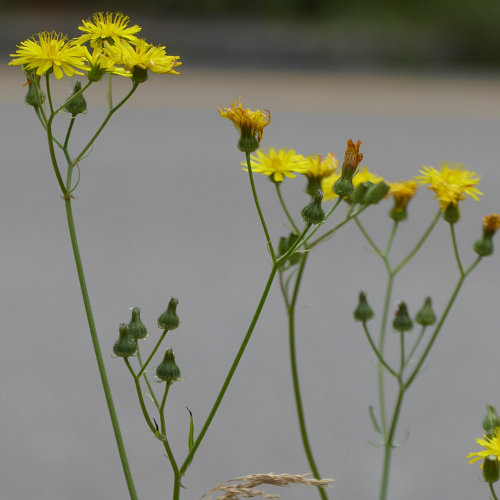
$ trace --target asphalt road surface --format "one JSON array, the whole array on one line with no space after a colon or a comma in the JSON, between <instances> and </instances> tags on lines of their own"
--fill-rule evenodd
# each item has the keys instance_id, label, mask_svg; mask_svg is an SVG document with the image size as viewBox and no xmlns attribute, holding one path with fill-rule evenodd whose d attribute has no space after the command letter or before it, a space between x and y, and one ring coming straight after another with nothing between
<instances>
[{"instance_id":1,"label":"asphalt road surface","mask_svg":"<svg viewBox=\"0 0 500 500\"><path fill-rule=\"evenodd\" d=\"M470 246L480 236L482 215L500 211L500 80L411 75L244 72L193 69L185 65L180 76L154 77L116 114L81 166L81 181L75 193L74 212L96 321L134 477L141 499L170 498L172 481L168 461L144 423L128 371L121 360L110 356L120 322L129 322L129 307L139 305L151 335L143 352L148 352L159 332L154 323L172 295L179 298L180 328L168 335L164 347L173 347L185 381L174 385L168 399L167 425L173 451L181 462L187 452L188 406L199 431L247 328L271 267L237 146L237 134L229 121L219 118L216 107L241 96L245 106L270 109L273 121L265 130L262 147L290 147L303 154L334 152L341 159L347 138L363 140L364 165L391 181L413 177L423 165L438 165L441 160L463 163L481 175L482 201L465 200L456 233L465 264L475 258ZM1 231L1 341L0 390L2 414L0 460L1 497L7 500L124 500L127 495L91 347L67 233L64 209L50 164L44 133L24 100L23 76L19 70L5 67L0 71ZM300 295L297 315L298 357L308 428L321 475L336 479L329 498L348 500L377 498L383 452L369 421L368 405L377 405L375 358L352 314L359 290L364 289L379 312L385 283L384 267L353 224L311 254ZM394 451L390 490L390 500L489 498L477 464L469 466L465 456L476 449L486 402L500 406L498 386L500 259L498 252L485 260L469 277L422 372L406 397L397 435L400 448ZM284 309L276 283L233 383L184 480L183 499L196 499L219 482L241 475L264 472L309 473L301 447L291 385ZM402 299L416 312L426 295L432 295L437 311L442 311L458 277L446 223L440 223L419 256L397 279L391 309ZM425 228L438 206L431 193L421 188L396 241L393 258L404 255ZM89 91L87 114L78 119L73 134L75 151L87 141L105 114L105 84ZM288 231L271 183L257 175L257 185L274 241ZM371 234L382 246L390 228L388 200L362 217ZM282 189L294 214L307 203L301 178L285 182ZM297 486L281 492L283 500L317 498L317 492ZM54 98L59 103L71 90L67 78L54 85ZM397 353L396 336L388 336L389 352ZM62 115L57 125L60 135L69 121ZM121 81L116 84L117 96L126 90Z\"/></svg>"}]
</instances>

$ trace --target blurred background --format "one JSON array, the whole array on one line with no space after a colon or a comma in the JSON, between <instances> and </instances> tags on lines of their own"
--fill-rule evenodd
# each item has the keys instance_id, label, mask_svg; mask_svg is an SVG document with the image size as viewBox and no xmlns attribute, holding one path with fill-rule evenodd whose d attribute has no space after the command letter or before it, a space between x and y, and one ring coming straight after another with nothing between
<instances>
[{"instance_id":1,"label":"blurred background","mask_svg":"<svg viewBox=\"0 0 500 500\"><path fill-rule=\"evenodd\" d=\"M465 265L475 258L470 245L480 236L482 216L499 210L500 75L499 2L314 0L85 2L1 2L0 137L1 310L3 331L0 370L0 497L10 500L124 500L127 494L96 369L67 234L64 210L50 165L44 133L24 99L24 75L6 64L17 43L44 29L78 35L77 26L95 11L118 10L128 14L149 41L166 45L169 53L182 57L181 76L152 76L110 123L85 161L73 208L97 324L133 473L141 500L172 498L169 464L143 422L131 380L123 363L110 355L121 322L129 322L130 306L139 305L151 336L142 351L148 352L158 335L155 321L173 295L179 298L180 328L167 337L165 348L173 347L185 380L172 388L169 395L168 427L174 453L182 460L186 454L189 406L199 431L249 323L270 268L268 257L231 123L218 117L216 106L227 106L240 95L245 106L272 110L272 123L265 129L262 147L291 147L303 155L333 152L341 159L348 138L363 140L364 165L390 181L414 177L423 165L439 166L440 160L462 162L481 175L482 202L464 201L457 233ZM310 436L321 474L336 479L330 499L377 499L382 455L366 409L377 402L374 356L352 314L360 289L366 290L373 308L381 308L384 268L354 226L347 226L340 235L317 249L306 270L298 313L298 359ZM489 498L477 464L469 465L464 457L475 449L487 403L500 405L497 383L500 267L498 252L471 274L426 365L408 395L400 422L390 487L390 500ZM184 482L183 500L197 499L215 484L237 476L265 472L304 473L310 471L301 449L289 372L285 315L278 290L274 287L238 372ZM413 265L401 273L392 304L405 299L414 313L429 293L441 312L458 277L446 224L440 224ZM405 255L438 207L430 192L420 190L394 248L394 257ZM78 119L73 134L73 151L78 152L106 114L105 84L96 84L87 93L88 112ZM263 175L256 179L274 242L288 232L271 184ZM365 214L364 222L382 246L391 226L389 200ZM294 215L307 203L302 178L283 183L284 194ZM279 492L285 500L317 499L317 492L296 487ZM71 91L72 79L64 78L53 86L54 98L60 103ZM127 91L130 82L115 79L116 97ZM69 120L61 115L56 128L62 135Z\"/></svg>"}]
</instances>

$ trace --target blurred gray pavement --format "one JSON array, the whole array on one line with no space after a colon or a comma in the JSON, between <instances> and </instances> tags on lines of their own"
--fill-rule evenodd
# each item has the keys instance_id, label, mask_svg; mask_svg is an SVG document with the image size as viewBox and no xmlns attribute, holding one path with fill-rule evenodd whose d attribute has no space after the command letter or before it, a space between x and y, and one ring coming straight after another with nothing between
<instances>
[{"instance_id":1,"label":"blurred gray pavement","mask_svg":"<svg viewBox=\"0 0 500 500\"><path fill-rule=\"evenodd\" d=\"M131 379L122 361L110 355L121 322L128 322L130 306L139 305L151 336L145 343L151 347L159 334L154 322L172 295L179 298L180 328L168 335L164 347L173 347L185 381L173 386L168 401L168 432L174 452L181 462L187 452L188 406L199 430L219 389L253 313L270 268L263 237L236 146L237 134L229 121L220 119L215 108L241 96L245 106L270 109L273 122L265 129L262 147L291 147L303 154L334 152L341 159L347 138L363 140L364 165L391 181L415 176L422 165L438 165L441 160L462 162L482 175L482 202L464 201L457 234L465 264L475 258L470 245L479 237L482 215L500 210L500 80L494 79L348 73L245 71L192 68L185 63L180 77L152 77L112 120L81 167L81 178L73 208L98 329L131 464L141 500L172 497L169 464L144 424ZM2 274L1 292L3 335L0 374L2 416L0 458L0 498L7 500L124 500L127 495L91 347L68 238L63 204L50 166L44 134L24 100L23 76L19 70L5 67L0 71ZM383 266L352 224L310 256L298 309L298 360L311 440L321 474L335 479L330 499L376 499L383 451L369 444L376 440L366 408L377 403L374 357L352 315L360 288L366 290L374 307L380 310L385 280ZM478 465L469 465L464 457L476 448L486 403L499 404L498 375L500 265L498 251L470 276L423 371L406 398L397 438L402 447L394 452L390 492L391 500L488 498ZM195 499L216 484L232 477L261 472L308 473L309 468L301 450L289 372L285 313L275 285L230 389L185 479L184 499ZM446 225L440 224L414 263L402 273L394 291L393 305L404 299L415 312L429 293L441 312L458 277ZM410 220L403 225L394 249L394 258L405 254L438 208L430 193L422 190L410 206ZM88 95L88 113L78 120L74 131L75 151L85 142L105 114L105 84L99 84ZM274 241L287 232L271 183L257 175L257 185ZM383 244L390 228L387 201L362 217L376 240ZM284 182L283 191L294 214L306 203L302 178ZM318 497L315 491L295 487L279 492L287 500ZM69 78L54 85L55 100L60 102L71 90ZM58 131L63 131L68 117L60 117ZM126 90L117 80L117 95Z\"/></svg>"}]
</instances>

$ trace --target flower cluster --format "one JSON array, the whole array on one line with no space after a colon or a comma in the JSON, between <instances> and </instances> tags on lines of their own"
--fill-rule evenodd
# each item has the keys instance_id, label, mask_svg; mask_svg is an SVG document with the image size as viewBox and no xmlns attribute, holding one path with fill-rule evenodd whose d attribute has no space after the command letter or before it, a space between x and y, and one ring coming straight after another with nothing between
<instances>
[{"instance_id":1,"label":"flower cluster","mask_svg":"<svg viewBox=\"0 0 500 500\"><path fill-rule=\"evenodd\" d=\"M180 65L179 57L167 55L165 46L155 46L136 36L141 29L138 25L129 27L129 17L119 13L95 13L92 20L84 20L78 29L84 33L79 37L69 40L63 34L54 32L42 32L19 44L15 53L9 55L13 58L8 65L22 66L25 71L35 74L39 77L53 72L56 78L60 79L64 76L82 75L86 71L90 81L99 81L105 72L132 78L137 84L147 79L147 70L163 74L179 74L174 68Z\"/></svg>"}]
</instances>

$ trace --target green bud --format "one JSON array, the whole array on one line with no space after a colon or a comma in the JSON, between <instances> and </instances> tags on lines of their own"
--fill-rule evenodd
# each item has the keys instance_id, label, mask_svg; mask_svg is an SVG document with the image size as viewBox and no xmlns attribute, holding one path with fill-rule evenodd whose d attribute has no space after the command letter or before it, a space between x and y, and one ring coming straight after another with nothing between
<instances>
[{"instance_id":1,"label":"green bud","mask_svg":"<svg viewBox=\"0 0 500 500\"><path fill-rule=\"evenodd\" d=\"M131 319L128 325L128 329L129 333L136 341L140 339L144 339L147 335L147 330L140 317L140 311L139 307L134 307L132 310L132 314Z\"/></svg>"},{"instance_id":2,"label":"green bud","mask_svg":"<svg viewBox=\"0 0 500 500\"><path fill-rule=\"evenodd\" d=\"M142 68L139 66L135 66L132 70L132 75L131 79L134 84L140 84L145 82L148 78L148 73L146 68Z\"/></svg>"},{"instance_id":3,"label":"green bud","mask_svg":"<svg viewBox=\"0 0 500 500\"><path fill-rule=\"evenodd\" d=\"M364 198L364 204L376 204L380 202L387 194L390 188L390 186L384 181L379 181L379 182L369 187Z\"/></svg>"},{"instance_id":4,"label":"green bud","mask_svg":"<svg viewBox=\"0 0 500 500\"><path fill-rule=\"evenodd\" d=\"M401 302L397 311L395 318L393 322L393 328L400 332L410 331L413 327L413 323L408 313L407 307L405 303Z\"/></svg>"},{"instance_id":5,"label":"green bud","mask_svg":"<svg viewBox=\"0 0 500 500\"><path fill-rule=\"evenodd\" d=\"M460 212L458 204L449 204L445 210L443 216L444 220L449 223L452 224L457 223L460 218Z\"/></svg>"},{"instance_id":6,"label":"green bud","mask_svg":"<svg viewBox=\"0 0 500 500\"><path fill-rule=\"evenodd\" d=\"M253 135L246 133L242 132L241 136L238 142L238 149L245 153L250 153L255 152L259 148L260 144L257 138Z\"/></svg>"},{"instance_id":7,"label":"green bud","mask_svg":"<svg viewBox=\"0 0 500 500\"><path fill-rule=\"evenodd\" d=\"M157 377L161 380L170 383L181 380L181 373L180 369L176 363L174 354L172 349L168 349L165 354L163 361L158 366L156 372Z\"/></svg>"},{"instance_id":8,"label":"green bud","mask_svg":"<svg viewBox=\"0 0 500 500\"><path fill-rule=\"evenodd\" d=\"M352 194L351 199L352 203L359 204L366 204L365 197L367 192L370 187L374 185L374 183L370 182L365 182L361 183L357 186Z\"/></svg>"},{"instance_id":9,"label":"green bud","mask_svg":"<svg viewBox=\"0 0 500 500\"><path fill-rule=\"evenodd\" d=\"M99 65L95 65L97 66L92 66L90 70L87 73L87 77L89 81L93 83L97 82L101 80L105 72Z\"/></svg>"},{"instance_id":10,"label":"green bud","mask_svg":"<svg viewBox=\"0 0 500 500\"><path fill-rule=\"evenodd\" d=\"M288 237L281 237L279 242L278 249L278 257L280 257L286 253L294 244L297 241L298 235L294 233L290 233ZM293 253L286 261L291 265L295 265L300 259L300 253Z\"/></svg>"},{"instance_id":11,"label":"green bud","mask_svg":"<svg viewBox=\"0 0 500 500\"><path fill-rule=\"evenodd\" d=\"M158 327L164 330L173 330L178 327L180 322L176 312L176 308L178 303L178 299L172 297L169 302L167 309L158 319Z\"/></svg>"},{"instance_id":12,"label":"green bud","mask_svg":"<svg viewBox=\"0 0 500 500\"><path fill-rule=\"evenodd\" d=\"M66 105L64 109L68 112L74 117L80 114L85 112L87 108L87 105L83 94L79 94L79 95L75 97ZM76 81L73 89L72 96L80 92L81 88L81 81Z\"/></svg>"},{"instance_id":13,"label":"green bud","mask_svg":"<svg viewBox=\"0 0 500 500\"><path fill-rule=\"evenodd\" d=\"M423 326L428 326L434 324L436 320L436 316L432 308L432 302L430 297L427 297L422 308L417 314L414 320L419 324Z\"/></svg>"},{"instance_id":14,"label":"green bud","mask_svg":"<svg viewBox=\"0 0 500 500\"><path fill-rule=\"evenodd\" d=\"M393 207L390 212L389 215L391 219L397 222L399 222L403 221L407 219L407 208L405 205L403 208Z\"/></svg>"},{"instance_id":15,"label":"green bud","mask_svg":"<svg viewBox=\"0 0 500 500\"><path fill-rule=\"evenodd\" d=\"M122 323L119 328L119 339L115 343L113 347L113 351L116 356L122 357L126 358L136 353L137 349L137 343L133 337L129 334L128 328L126 324Z\"/></svg>"},{"instance_id":16,"label":"green bud","mask_svg":"<svg viewBox=\"0 0 500 500\"><path fill-rule=\"evenodd\" d=\"M372 310L367 301L366 296L364 292L360 292L359 297L359 303L354 312L354 319L358 321L366 322L372 318L373 318L374 314L373 310Z\"/></svg>"},{"instance_id":17,"label":"green bud","mask_svg":"<svg viewBox=\"0 0 500 500\"><path fill-rule=\"evenodd\" d=\"M39 84L40 79L41 78L35 75L32 81L30 77L29 83L28 90L25 97L25 103L32 106L36 108L41 104L44 102L46 97L41 88Z\"/></svg>"},{"instance_id":18,"label":"green bud","mask_svg":"<svg viewBox=\"0 0 500 500\"><path fill-rule=\"evenodd\" d=\"M481 257L488 256L492 254L494 250L494 246L493 244L492 237L484 236L475 242L473 246L474 251Z\"/></svg>"},{"instance_id":19,"label":"green bud","mask_svg":"<svg viewBox=\"0 0 500 500\"><path fill-rule=\"evenodd\" d=\"M488 455L484 460L482 469L483 477L486 482L490 484L494 483L498 481L500 477L500 467L498 459L495 455Z\"/></svg>"},{"instance_id":20,"label":"green bud","mask_svg":"<svg viewBox=\"0 0 500 500\"><path fill-rule=\"evenodd\" d=\"M495 407L488 404L487 407L487 413L483 421L482 426L485 431L489 433L493 431L500 426L500 420Z\"/></svg>"},{"instance_id":21,"label":"green bud","mask_svg":"<svg viewBox=\"0 0 500 500\"><path fill-rule=\"evenodd\" d=\"M354 187L352 182L352 178L347 178L341 177L333 184L333 191L341 198L349 196L354 191Z\"/></svg>"},{"instance_id":22,"label":"green bud","mask_svg":"<svg viewBox=\"0 0 500 500\"><path fill-rule=\"evenodd\" d=\"M323 196L323 193L320 189L315 195L312 202L302 209L301 214L303 219L306 223L315 224L319 224L323 222L325 218L325 214L322 208L321 204Z\"/></svg>"},{"instance_id":23,"label":"green bud","mask_svg":"<svg viewBox=\"0 0 500 500\"><path fill-rule=\"evenodd\" d=\"M320 190L321 190L321 179L317 177L309 177L306 189L306 193L310 195L312 197L314 197L316 193Z\"/></svg>"}]
</instances>

